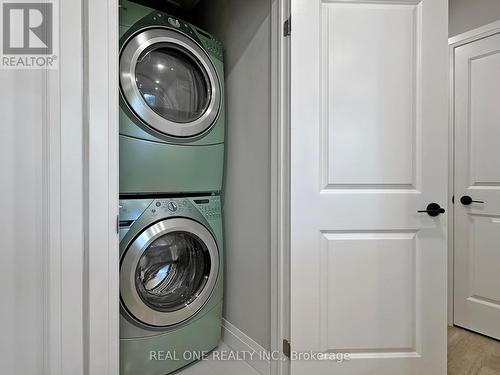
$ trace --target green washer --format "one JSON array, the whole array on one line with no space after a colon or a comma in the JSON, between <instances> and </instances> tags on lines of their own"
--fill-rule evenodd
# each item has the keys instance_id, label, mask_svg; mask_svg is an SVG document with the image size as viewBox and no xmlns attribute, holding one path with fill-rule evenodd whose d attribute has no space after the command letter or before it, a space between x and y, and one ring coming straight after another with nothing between
<instances>
[{"instance_id":1,"label":"green washer","mask_svg":"<svg viewBox=\"0 0 500 375\"><path fill-rule=\"evenodd\" d=\"M120 200L120 375L165 375L189 364L216 348L221 338L221 329L223 290L223 233L220 195L178 198L132 199Z\"/></svg>"},{"instance_id":2,"label":"green washer","mask_svg":"<svg viewBox=\"0 0 500 375\"><path fill-rule=\"evenodd\" d=\"M120 14L120 194L218 192L222 190L224 163L224 135L225 131L223 49L222 43L195 26L165 13L128 1L121 1Z\"/></svg>"}]
</instances>

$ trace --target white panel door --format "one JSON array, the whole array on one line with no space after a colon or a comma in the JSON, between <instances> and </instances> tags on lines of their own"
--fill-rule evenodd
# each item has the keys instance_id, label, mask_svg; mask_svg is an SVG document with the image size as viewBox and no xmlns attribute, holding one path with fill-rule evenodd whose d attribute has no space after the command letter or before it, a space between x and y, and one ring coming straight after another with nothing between
<instances>
[{"instance_id":1,"label":"white panel door","mask_svg":"<svg viewBox=\"0 0 500 375\"><path fill-rule=\"evenodd\" d=\"M500 104L500 33L487 38L455 48L455 225L454 324L500 339Z\"/></svg>"},{"instance_id":2,"label":"white panel door","mask_svg":"<svg viewBox=\"0 0 500 375\"><path fill-rule=\"evenodd\" d=\"M447 0L404 1L346 1L292 0L291 79L291 347L296 360L302 352L351 353L351 360L343 362L293 360L291 364L291 374L442 375L446 373L446 320L447 212L432 217L426 213L417 213L433 202L447 210L448 55L447 34Z\"/></svg>"}]
</instances>

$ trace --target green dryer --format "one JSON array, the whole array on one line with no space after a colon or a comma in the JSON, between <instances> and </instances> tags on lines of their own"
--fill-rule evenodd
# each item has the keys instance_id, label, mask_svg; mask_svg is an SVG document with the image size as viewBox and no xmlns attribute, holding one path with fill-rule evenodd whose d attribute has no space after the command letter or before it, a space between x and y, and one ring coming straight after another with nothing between
<instances>
[{"instance_id":1,"label":"green dryer","mask_svg":"<svg viewBox=\"0 0 500 375\"><path fill-rule=\"evenodd\" d=\"M120 143L120 195L140 194L217 192L222 190L224 163L224 136L225 130L223 52L222 44L207 33L193 25L168 14L128 1L121 1L120 6Z\"/></svg>"}]
</instances>

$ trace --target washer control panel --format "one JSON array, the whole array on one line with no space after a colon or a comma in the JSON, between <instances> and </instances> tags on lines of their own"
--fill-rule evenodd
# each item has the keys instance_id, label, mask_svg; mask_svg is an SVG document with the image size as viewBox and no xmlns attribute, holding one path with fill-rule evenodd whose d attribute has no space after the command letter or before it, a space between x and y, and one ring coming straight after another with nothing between
<instances>
[{"instance_id":1,"label":"washer control panel","mask_svg":"<svg viewBox=\"0 0 500 375\"><path fill-rule=\"evenodd\" d=\"M221 215L220 197L214 196L215 197L199 198L193 199L193 203L195 204L197 208L207 219L207 220L211 220L220 219Z\"/></svg>"},{"instance_id":2,"label":"washer control panel","mask_svg":"<svg viewBox=\"0 0 500 375\"><path fill-rule=\"evenodd\" d=\"M219 196L206 196L208 197L185 198L173 198L157 199L150 205L148 209L151 214L155 216L168 215L166 216L177 215L182 216L184 215L189 216L192 212L197 210L208 220L213 220L220 219L221 215L220 198Z\"/></svg>"},{"instance_id":3,"label":"washer control panel","mask_svg":"<svg viewBox=\"0 0 500 375\"><path fill-rule=\"evenodd\" d=\"M195 217L200 213L208 221L217 220L221 220L221 201L220 196L215 195L213 196L199 197L142 199L122 199L119 203L119 225L120 241L125 236L135 221L139 219L144 213L158 219L175 216Z\"/></svg>"}]
</instances>

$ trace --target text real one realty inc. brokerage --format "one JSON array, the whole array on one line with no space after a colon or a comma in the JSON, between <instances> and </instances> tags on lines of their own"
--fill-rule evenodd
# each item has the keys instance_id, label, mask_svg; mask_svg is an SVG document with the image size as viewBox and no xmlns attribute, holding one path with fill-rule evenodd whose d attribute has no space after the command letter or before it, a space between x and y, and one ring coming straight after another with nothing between
<instances>
[{"instance_id":1,"label":"text real one realty inc. brokerage","mask_svg":"<svg viewBox=\"0 0 500 375\"><path fill-rule=\"evenodd\" d=\"M239 351L229 350L201 351L186 351L179 353L175 351L161 350L149 351L149 361L167 361L190 360L207 360L207 359L219 361L246 361L250 360L269 361L283 361L288 359L280 351L253 351L247 350ZM305 361L322 361L326 360L340 363L351 360L350 353L330 353L300 352L290 351L290 360Z\"/></svg>"}]
</instances>

